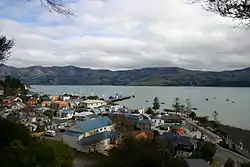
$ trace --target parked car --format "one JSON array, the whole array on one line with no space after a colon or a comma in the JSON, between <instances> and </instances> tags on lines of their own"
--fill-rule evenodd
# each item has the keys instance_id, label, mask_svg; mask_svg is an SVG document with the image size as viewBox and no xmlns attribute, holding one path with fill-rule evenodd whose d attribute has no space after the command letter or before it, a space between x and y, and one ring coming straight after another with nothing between
<instances>
[{"instance_id":1,"label":"parked car","mask_svg":"<svg viewBox=\"0 0 250 167\"><path fill-rule=\"evenodd\" d=\"M45 133L46 136L51 136L52 137L56 136L56 132L52 130L47 130Z\"/></svg>"}]
</instances>

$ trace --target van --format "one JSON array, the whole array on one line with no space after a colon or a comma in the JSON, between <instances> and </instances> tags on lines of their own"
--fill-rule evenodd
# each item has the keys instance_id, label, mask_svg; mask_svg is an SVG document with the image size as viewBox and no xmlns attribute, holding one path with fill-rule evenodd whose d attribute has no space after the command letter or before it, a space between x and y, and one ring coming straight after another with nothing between
<instances>
[{"instance_id":1,"label":"van","mask_svg":"<svg viewBox=\"0 0 250 167\"><path fill-rule=\"evenodd\" d=\"M52 137L56 136L56 132L52 130L47 130L45 133L46 136L51 136Z\"/></svg>"}]
</instances>

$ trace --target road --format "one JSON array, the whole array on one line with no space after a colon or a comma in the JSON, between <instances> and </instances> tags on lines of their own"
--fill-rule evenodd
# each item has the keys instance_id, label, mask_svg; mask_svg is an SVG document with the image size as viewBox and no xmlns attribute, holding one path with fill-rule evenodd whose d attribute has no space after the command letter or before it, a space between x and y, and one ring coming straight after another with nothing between
<instances>
[{"instance_id":1,"label":"road","mask_svg":"<svg viewBox=\"0 0 250 167\"><path fill-rule=\"evenodd\" d=\"M245 157L242 156L236 153L226 149L219 146L217 146L217 149L215 157L216 156L217 156L221 158L226 161L228 158L232 158L233 160L237 162L237 161L242 162L246 162L250 161L250 160Z\"/></svg>"},{"instance_id":2,"label":"road","mask_svg":"<svg viewBox=\"0 0 250 167\"><path fill-rule=\"evenodd\" d=\"M219 157L223 159L225 162L228 158L232 158L235 162L248 162L250 161L249 159L242 156L241 155L226 149L221 147L218 145L217 145L217 149L215 157ZM185 118L184 118L188 124L195 127L203 133L208 136L209 141L210 141L217 144L220 141L220 137L217 135L208 130L204 129L204 128L199 126L194 122Z\"/></svg>"}]
</instances>

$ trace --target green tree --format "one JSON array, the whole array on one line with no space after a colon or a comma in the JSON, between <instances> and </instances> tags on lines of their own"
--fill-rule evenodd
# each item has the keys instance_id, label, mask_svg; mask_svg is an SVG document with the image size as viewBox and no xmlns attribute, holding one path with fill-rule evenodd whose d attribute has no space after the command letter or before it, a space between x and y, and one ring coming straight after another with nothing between
<instances>
[{"instance_id":1,"label":"green tree","mask_svg":"<svg viewBox=\"0 0 250 167\"><path fill-rule=\"evenodd\" d=\"M56 116L56 112L53 110L46 110L45 112L44 110L44 115L48 116L50 119L55 116Z\"/></svg>"},{"instance_id":2,"label":"green tree","mask_svg":"<svg viewBox=\"0 0 250 167\"><path fill-rule=\"evenodd\" d=\"M180 167L183 165L181 159L177 158L174 157L174 152L172 148L168 143L153 139L154 140L144 139L125 138L121 144L117 147L110 150L109 152L109 156L101 158L98 162L98 167L143 167L148 166L167 167L171 166L172 167Z\"/></svg>"},{"instance_id":3,"label":"green tree","mask_svg":"<svg viewBox=\"0 0 250 167\"><path fill-rule=\"evenodd\" d=\"M210 142L205 142L202 146L200 150L200 151L202 158L208 162L211 162L212 161L217 149L217 146L214 144Z\"/></svg>"},{"instance_id":4,"label":"green tree","mask_svg":"<svg viewBox=\"0 0 250 167\"><path fill-rule=\"evenodd\" d=\"M224 167L234 167L234 160L230 158L225 162Z\"/></svg>"},{"instance_id":5,"label":"green tree","mask_svg":"<svg viewBox=\"0 0 250 167\"><path fill-rule=\"evenodd\" d=\"M219 115L217 111L215 110L213 113L212 117L213 117L214 122L218 122L218 117Z\"/></svg>"},{"instance_id":6,"label":"green tree","mask_svg":"<svg viewBox=\"0 0 250 167\"><path fill-rule=\"evenodd\" d=\"M152 107L155 111L159 109L160 109L160 105L159 98L157 97L155 97L153 101L153 107Z\"/></svg>"},{"instance_id":7,"label":"green tree","mask_svg":"<svg viewBox=\"0 0 250 167\"><path fill-rule=\"evenodd\" d=\"M193 120L197 117L196 113L195 112L191 112L191 114L190 112L188 116Z\"/></svg>"},{"instance_id":8,"label":"green tree","mask_svg":"<svg viewBox=\"0 0 250 167\"><path fill-rule=\"evenodd\" d=\"M186 99L185 113L187 117L192 111L192 105L190 99Z\"/></svg>"},{"instance_id":9,"label":"green tree","mask_svg":"<svg viewBox=\"0 0 250 167\"><path fill-rule=\"evenodd\" d=\"M174 104L172 106L174 109L176 113L176 114L180 112L180 103L179 98L175 98Z\"/></svg>"},{"instance_id":10,"label":"green tree","mask_svg":"<svg viewBox=\"0 0 250 167\"><path fill-rule=\"evenodd\" d=\"M150 115L154 114L154 113L151 107L149 107L146 111L145 113Z\"/></svg>"},{"instance_id":11,"label":"green tree","mask_svg":"<svg viewBox=\"0 0 250 167\"><path fill-rule=\"evenodd\" d=\"M250 5L250 1L248 0L208 0L204 2L206 3L205 8L208 11L216 13L223 17L227 17L239 21L238 27L239 26L244 26L249 27L250 23L250 10L249 12Z\"/></svg>"},{"instance_id":12,"label":"green tree","mask_svg":"<svg viewBox=\"0 0 250 167\"><path fill-rule=\"evenodd\" d=\"M0 62L2 63L9 58L11 51L12 47L13 49L14 44L14 40L10 39L9 39L5 36L1 35L0 38Z\"/></svg>"},{"instance_id":13,"label":"green tree","mask_svg":"<svg viewBox=\"0 0 250 167\"><path fill-rule=\"evenodd\" d=\"M17 167L71 167L73 162L73 153L71 149L66 145L59 141L51 140L38 140L32 139L29 132L23 125L3 119L0 119L0 128L1 132L0 137L0 166Z\"/></svg>"}]
</instances>

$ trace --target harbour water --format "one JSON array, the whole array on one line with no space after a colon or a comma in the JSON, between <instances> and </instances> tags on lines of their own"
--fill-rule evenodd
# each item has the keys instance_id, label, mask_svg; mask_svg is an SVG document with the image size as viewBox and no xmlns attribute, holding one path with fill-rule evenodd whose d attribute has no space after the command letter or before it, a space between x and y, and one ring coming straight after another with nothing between
<instances>
[{"instance_id":1,"label":"harbour water","mask_svg":"<svg viewBox=\"0 0 250 167\"><path fill-rule=\"evenodd\" d=\"M58 94L69 93L91 95L95 95L102 96L106 98L117 93L118 93L124 96L128 96L135 95L135 98L131 98L131 99L119 102L131 108L136 109L147 107L151 107L152 105L153 98L157 96L161 102L166 103L161 105L161 109L167 108L171 108L175 98L178 97L183 103L188 97L191 101L193 106L199 109L195 112L200 116L207 116L212 117L212 113L216 110L219 114L219 119L221 123L241 128L250 130L250 88L241 88L219 87L150 87L128 86L62 86L58 85L54 86L50 86L33 85L31 87L33 91L38 92L43 92L47 94Z\"/></svg>"}]
</instances>

